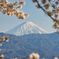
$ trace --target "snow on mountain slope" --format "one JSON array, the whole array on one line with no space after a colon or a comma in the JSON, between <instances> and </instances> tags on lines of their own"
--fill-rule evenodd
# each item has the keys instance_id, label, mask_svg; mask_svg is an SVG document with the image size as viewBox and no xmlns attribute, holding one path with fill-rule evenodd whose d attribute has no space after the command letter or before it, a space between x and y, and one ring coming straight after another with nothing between
<instances>
[{"instance_id":1,"label":"snow on mountain slope","mask_svg":"<svg viewBox=\"0 0 59 59\"><path fill-rule=\"evenodd\" d=\"M7 33L11 34L20 35L29 34L34 33L38 33L42 34L43 33L47 33L47 31L46 31L42 28L31 22L26 22L22 23L21 25L19 25L12 29L7 32Z\"/></svg>"}]
</instances>

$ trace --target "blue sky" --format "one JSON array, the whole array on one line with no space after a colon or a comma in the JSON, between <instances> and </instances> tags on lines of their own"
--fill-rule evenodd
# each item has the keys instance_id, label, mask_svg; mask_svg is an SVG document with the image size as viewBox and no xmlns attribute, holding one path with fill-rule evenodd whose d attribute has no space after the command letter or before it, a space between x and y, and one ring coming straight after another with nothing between
<instances>
[{"instance_id":1,"label":"blue sky","mask_svg":"<svg viewBox=\"0 0 59 59\"><path fill-rule=\"evenodd\" d=\"M29 14L29 17L28 18L26 18L26 20L23 21L23 20L20 19L17 19L17 17L16 16L8 16L8 15L4 15L4 14L0 13L0 32L7 32L9 30L17 26L18 25L21 24L22 22L24 22L24 21L30 21L33 22L47 31L46 31L51 32L51 31L54 31L54 29L53 29L52 25L53 25L53 21L41 9L36 9L35 5L32 2L31 0L25 0L26 1L26 4L24 5L24 8L22 9L25 12ZM11 2L14 1L14 0L11 1L11 0L10 0ZM15 0L16 2L17 0Z\"/></svg>"}]
</instances>

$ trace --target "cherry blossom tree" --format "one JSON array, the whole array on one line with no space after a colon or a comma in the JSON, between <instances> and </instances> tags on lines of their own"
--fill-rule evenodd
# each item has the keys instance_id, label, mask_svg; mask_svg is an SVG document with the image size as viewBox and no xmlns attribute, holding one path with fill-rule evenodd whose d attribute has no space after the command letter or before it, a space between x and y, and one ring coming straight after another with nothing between
<instances>
[{"instance_id":1,"label":"cherry blossom tree","mask_svg":"<svg viewBox=\"0 0 59 59\"><path fill-rule=\"evenodd\" d=\"M40 9L44 11L43 12L49 16L53 21L54 22L53 27L59 31L59 0L39 0L41 1L37 0L32 0L34 4L35 2L36 4L37 9L38 8L42 8ZM41 3L40 4L40 2L41 2Z\"/></svg>"},{"instance_id":2,"label":"cherry blossom tree","mask_svg":"<svg viewBox=\"0 0 59 59\"><path fill-rule=\"evenodd\" d=\"M17 3L17 1L12 3L6 0L0 0L0 12L4 14L7 14L9 16L17 15L15 16L18 17L20 19L24 19L29 15L24 12L19 10L22 8L23 8L24 2L24 0L19 0Z\"/></svg>"}]
</instances>

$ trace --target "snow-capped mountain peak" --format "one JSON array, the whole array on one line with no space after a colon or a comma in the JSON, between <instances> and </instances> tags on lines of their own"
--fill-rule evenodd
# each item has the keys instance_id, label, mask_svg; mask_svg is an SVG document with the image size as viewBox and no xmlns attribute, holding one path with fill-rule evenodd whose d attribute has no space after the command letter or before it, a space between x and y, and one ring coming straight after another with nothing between
<instances>
[{"instance_id":1,"label":"snow-capped mountain peak","mask_svg":"<svg viewBox=\"0 0 59 59\"><path fill-rule=\"evenodd\" d=\"M20 25L19 25L12 29L7 32L7 33L12 34L19 35L30 34L35 33L33 34L38 33L40 34L47 33L46 31L37 25L32 22L25 22L23 23Z\"/></svg>"}]
</instances>

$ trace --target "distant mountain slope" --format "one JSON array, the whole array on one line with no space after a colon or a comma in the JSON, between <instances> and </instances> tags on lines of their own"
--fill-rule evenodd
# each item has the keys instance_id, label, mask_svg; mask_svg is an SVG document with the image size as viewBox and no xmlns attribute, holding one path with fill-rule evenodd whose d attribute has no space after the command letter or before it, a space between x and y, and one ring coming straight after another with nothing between
<instances>
[{"instance_id":1,"label":"distant mountain slope","mask_svg":"<svg viewBox=\"0 0 59 59\"><path fill-rule=\"evenodd\" d=\"M46 31L42 28L38 26L32 22L26 21L28 22L25 22L20 25L19 25L12 29L7 32L7 33L14 34L19 36L20 35L29 34L38 33L43 34L41 33L46 33L48 31Z\"/></svg>"},{"instance_id":2,"label":"distant mountain slope","mask_svg":"<svg viewBox=\"0 0 59 59\"><path fill-rule=\"evenodd\" d=\"M7 59L11 59L15 57L21 58L20 57L21 55L22 59L27 59L28 55L32 53L33 52L38 52L40 54L41 58L42 59L43 57L47 59L53 59L54 56L58 56L59 58L59 35L56 31L55 33L47 34L30 34L21 36L9 35L8 33L8 35L10 38L9 42L5 42L4 41L3 46L0 47L0 49L2 49L0 52L1 53L5 54L5 58ZM2 35L1 33L0 35ZM5 34L4 33L4 35L5 35ZM13 38L12 39L12 37L13 37Z\"/></svg>"}]
</instances>

